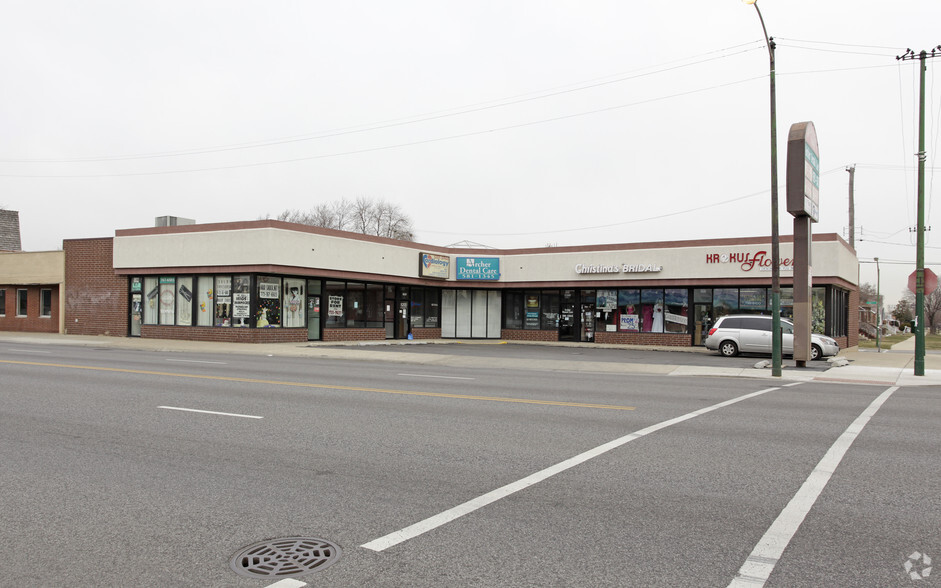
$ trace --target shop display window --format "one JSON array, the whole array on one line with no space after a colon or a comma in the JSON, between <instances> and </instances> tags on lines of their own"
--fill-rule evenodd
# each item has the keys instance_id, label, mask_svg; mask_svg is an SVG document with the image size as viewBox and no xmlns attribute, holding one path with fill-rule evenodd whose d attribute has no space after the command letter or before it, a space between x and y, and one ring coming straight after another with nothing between
<instances>
[{"instance_id":1,"label":"shop display window","mask_svg":"<svg viewBox=\"0 0 941 588\"><path fill-rule=\"evenodd\" d=\"M300 327L306 327L305 308L305 287L306 281L302 279L295 279L285 278L283 281L284 288L282 310L282 325L287 328Z\"/></svg>"},{"instance_id":2,"label":"shop display window","mask_svg":"<svg viewBox=\"0 0 941 588\"><path fill-rule=\"evenodd\" d=\"M176 279L172 277L163 276L159 278L159 324L164 325L175 325L176 292Z\"/></svg>"},{"instance_id":3,"label":"shop display window","mask_svg":"<svg viewBox=\"0 0 941 588\"><path fill-rule=\"evenodd\" d=\"M640 332L640 289L622 289L618 291L618 330L625 332Z\"/></svg>"},{"instance_id":4,"label":"shop display window","mask_svg":"<svg viewBox=\"0 0 941 588\"><path fill-rule=\"evenodd\" d=\"M523 328L523 315L524 311L523 292L506 292L504 298L504 327L507 329L514 329L518 330Z\"/></svg>"},{"instance_id":5,"label":"shop display window","mask_svg":"<svg viewBox=\"0 0 941 588\"><path fill-rule=\"evenodd\" d=\"M675 333L684 333L688 332L688 317L689 309L687 289L664 289L664 327L666 332Z\"/></svg>"},{"instance_id":6,"label":"shop display window","mask_svg":"<svg viewBox=\"0 0 941 588\"><path fill-rule=\"evenodd\" d=\"M602 332L606 331L611 332L617 331L619 322L618 301L618 292L614 289L609 290L597 290L595 298L596 332Z\"/></svg>"},{"instance_id":7,"label":"shop display window","mask_svg":"<svg viewBox=\"0 0 941 588\"><path fill-rule=\"evenodd\" d=\"M251 315L251 275L237 275L232 277L232 313L231 326L236 327L245 328L250 327Z\"/></svg>"},{"instance_id":8,"label":"shop display window","mask_svg":"<svg viewBox=\"0 0 941 588\"><path fill-rule=\"evenodd\" d=\"M215 276L215 287L213 293L213 297L215 310L214 315L214 325L218 327L229 327L232 323L232 312L233 308L232 297L232 280L231 276Z\"/></svg>"},{"instance_id":9,"label":"shop display window","mask_svg":"<svg viewBox=\"0 0 941 588\"><path fill-rule=\"evenodd\" d=\"M380 284L366 283L365 311L367 328L383 328L385 324L385 300L384 296L385 286Z\"/></svg>"},{"instance_id":10,"label":"shop display window","mask_svg":"<svg viewBox=\"0 0 941 588\"><path fill-rule=\"evenodd\" d=\"M647 332L660 333L664 331L664 291L660 289L641 289L641 296L640 312L641 318L641 332Z\"/></svg>"},{"instance_id":11,"label":"shop display window","mask_svg":"<svg viewBox=\"0 0 941 588\"><path fill-rule=\"evenodd\" d=\"M143 324L154 325L158 323L159 287L158 282L158 278L154 277L145 277L143 281L144 285L143 290L145 297L143 303Z\"/></svg>"},{"instance_id":12,"label":"shop display window","mask_svg":"<svg viewBox=\"0 0 941 588\"><path fill-rule=\"evenodd\" d=\"M559 293L556 291L542 292L541 297L541 329L546 330L555 330L559 328Z\"/></svg>"},{"instance_id":13,"label":"shop display window","mask_svg":"<svg viewBox=\"0 0 941 588\"><path fill-rule=\"evenodd\" d=\"M193 277L178 277L176 280L176 324L180 326L192 326L192 312L194 304L193 285Z\"/></svg>"},{"instance_id":14,"label":"shop display window","mask_svg":"<svg viewBox=\"0 0 941 588\"><path fill-rule=\"evenodd\" d=\"M524 329L531 330L538 330L540 327L540 294L537 292L526 292L524 295L525 310L524 321Z\"/></svg>"},{"instance_id":15,"label":"shop display window","mask_svg":"<svg viewBox=\"0 0 941 588\"><path fill-rule=\"evenodd\" d=\"M197 279L197 306L196 313L198 326L213 326L214 306L213 301L214 289L213 276L199 276Z\"/></svg>"},{"instance_id":16,"label":"shop display window","mask_svg":"<svg viewBox=\"0 0 941 588\"><path fill-rule=\"evenodd\" d=\"M344 302L345 294L345 283L341 282L327 281L325 285L324 296L327 302L327 317L325 325L326 328L343 328L346 326L345 315L345 306Z\"/></svg>"},{"instance_id":17,"label":"shop display window","mask_svg":"<svg viewBox=\"0 0 941 588\"><path fill-rule=\"evenodd\" d=\"M256 283L257 297L257 308L255 312L255 328L276 328L281 326L281 278L270 276L259 276Z\"/></svg>"},{"instance_id":18,"label":"shop display window","mask_svg":"<svg viewBox=\"0 0 941 588\"><path fill-rule=\"evenodd\" d=\"M713 320L714 320L726 315L735 313L739 308L738 288L715 288L713 291Z\"/></svg>"},{"instance_id":19,"label":"shop display window","mask_svg":"<svg viewBox=\"0 0 941 588\"><path fill-rule=\"evenodd\" d=\"M362 328L366 326L365 313L365 284L352 282L347 283L346 298L346 327L353 328Z\"/></svg>"},{"instance_id":20,"label":"shop display window","mask_svg":"<svg viewBox=\"0 0 941 588\"><path fill-rule=\"evenodd\" d=\"M767 288L741 288L739 292L739 309L743 311L766 311L769 307L767 300Z\"/></svg>"},{"instance_id":21,"label":"shop display window","mask_svg":"<svg viewBox=\"0 0 941 588\"><path fill-rule=\"evenodd\" d=\"M424 326L424 289L416 287L412 287L410 295L410 323L411 327L420 327Z\"/></svg>"},{"instance_id":22,"label":"shop display window","mask_svg":"<svg viewBox=\"0 0 941 588\"><path fill-rule=\"evenodd\" d=\"M440 323L440 317L439 290L435 288L425 288L425 327L436 328Z\"/></svg>"}]
</instances>

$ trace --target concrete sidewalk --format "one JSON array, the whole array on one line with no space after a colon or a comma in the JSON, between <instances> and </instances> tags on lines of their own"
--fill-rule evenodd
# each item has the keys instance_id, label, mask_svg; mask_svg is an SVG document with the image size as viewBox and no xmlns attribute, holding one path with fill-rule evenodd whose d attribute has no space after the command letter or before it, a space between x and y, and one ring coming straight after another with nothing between
<instances>
[{"instance_id":1,"label":"concrete sidewalk","mask_svg":"<svg viewBox=\"0 0 941 588\"><path fill-rule=\"evenodd\" d=\"M459 344L499 344L504 342L493 340L451 340L326 343L322 342L263 344L204 342L119 337L0 332L0 343L7 346L22 343L81 346L133 350L322 358L342 360L376 361L461 367L520 368L519 362L514 358L472 357L447 353L449 346ZM824 371L795 368L792 360L785 360L780 381L822 381L910 386L941 385L941 354L926 352L924 376L914 376L914 336L888 350L881 351L855 348L842 350L837 358L831 358L831 367ZM549 346L659 350L673 352L676 360L674 364L541 360L527 360L528 369L695 376L751 377L773 379L769 368L745 368L683 364L684 353L712 353L700 347L683 348L558 342L537 344ZM388 349L371 351L369 347L417 344L436 345L435 353L397 353ZM0 347L0 358L5 350Z\"/></svg>"}]
</instances>

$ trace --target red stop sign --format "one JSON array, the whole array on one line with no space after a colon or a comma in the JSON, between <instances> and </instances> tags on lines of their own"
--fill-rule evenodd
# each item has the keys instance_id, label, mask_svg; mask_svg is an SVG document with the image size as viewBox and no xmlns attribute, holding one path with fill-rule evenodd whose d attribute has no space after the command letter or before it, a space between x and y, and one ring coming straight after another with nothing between
<instances>
[{"instance_id":1,"label":"red stop sign","mask_svg":"<svg viewBox=\"0 0 941 588\"><path fill-rule=\"evenodd\" d=\"M924 294L929 295L937 289L938 285L938 276L931 270L925 267L924 272ZM908 280L908 287L910 291L917 294L916 286L917 270L911 273Z\"/></svg>"}]
</instances>

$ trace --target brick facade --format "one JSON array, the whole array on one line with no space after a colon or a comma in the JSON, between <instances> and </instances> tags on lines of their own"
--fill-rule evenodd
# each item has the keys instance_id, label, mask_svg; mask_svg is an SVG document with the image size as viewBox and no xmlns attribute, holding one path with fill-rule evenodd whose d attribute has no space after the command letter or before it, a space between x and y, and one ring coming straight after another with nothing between
<instances>
[{"instance_id":1,"label":"brick facade","mask_svg":"<svg viewBox=\"0 0 941 588\"><path fill-rule=\"evenodd\" d=\"M685 333L666 333L612 332L595 332L595 342L603 344L626 344L660 346L668 346L687 347L692 345L692 335Z\"/></svg>"},{"instance_id":2,"label":"brick facade","mask_svg":"<svg viewBox=\"0 0 941 588\"><path fill-rule=\"evenodd\" d=\"M4 301L3 308L0 308L0 331L58 333L60 320L59 303L59 285L54 283L49 285L0 285L0 291L4 292L2 297ZM40 316L41 290L50 290L51 296L51 315L44 317ZM25 316L17 316L18 290L27 290L27 306Z\"/></svg>"},{"instance_id":3,"label":"brick facade","mask_svg":"<svg viewBox=\"0 0 941 588\"><path fill-rule=\"evenodd\" d=\"M113 238L85 239L63 240L63 247L65 254L65 330L66 334L126 336L129 332L129 321L128 278L116 275L113 266Z\"/></svg>"},{"instance_id":4,"label":"brick facade","mask_svg":"<svg viewBox=\"0 0 941 588\"><path fill-rule=\"evenodd\" d=\"M219 327L200 327L157 325L141 325L141 338L167 339L193 341L244 343L306 343L308 339L307 329L289 328L268 328L264 329Z\"/></svg>"},{"instance_id":5,"label":"brick facade","mask_svg":"<svg viewBox=\"0 0 941 588\"><path fill-rule=\"evenodd\" d=\"M551 342L558 341L559 339L557 330L548 331L538 330L508 329L501 330L501 338L506 340L515 341L532 341Z\"/></svg>"}]
</instances>

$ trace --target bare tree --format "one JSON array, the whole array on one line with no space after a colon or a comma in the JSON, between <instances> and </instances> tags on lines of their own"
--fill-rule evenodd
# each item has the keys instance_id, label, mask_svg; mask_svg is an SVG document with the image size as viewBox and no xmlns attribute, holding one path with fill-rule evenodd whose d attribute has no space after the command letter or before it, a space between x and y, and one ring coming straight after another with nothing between
<instances>
[{"instance_id":1,"label":"bare tree","mask_svg":"<svg viewBox=\"0 0 941 588\"><path fill-rule=\"evenodd\" d=\"M320 203L308 212L296 210L287 210L275 217L279 220L333 229L357 232L363 234L412 241L414 237L412 222L399 206L380 199L370 198L363 196L352 202L342 199L328 203Z\"/></svg>"},{"instance_id":2,"label":"bare tree","mask_svg":"<svg viewBox=\"0 0 941 588\"><path fill-rule=\"evenodd\" d=\"M930 294L924 295L924 311L926 324L932 334L936 334L941 326L941 289L937 289ZM909 291L906 291L904 299L908 301L913 311L915 307L915 295Z\"/></svg>"}]
</instances>

